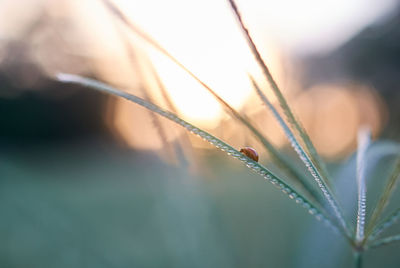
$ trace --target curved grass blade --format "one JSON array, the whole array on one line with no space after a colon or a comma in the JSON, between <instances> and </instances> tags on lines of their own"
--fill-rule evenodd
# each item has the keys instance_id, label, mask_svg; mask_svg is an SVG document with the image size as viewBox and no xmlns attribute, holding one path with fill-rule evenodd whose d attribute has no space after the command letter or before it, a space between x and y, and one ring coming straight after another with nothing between
<instances>
[{"instance_id":1,"label":"curved grass blade","mask_svg":"<svg viewBox=\"0 0 400 268\"><path fill-rule=\"evenodd\" d=\"M373 243L368 247L370 248L376 248L382 246L388 245L395 242L399 242L400 240L400 234L398 235L396 235L388 237L381 239L378 240Z\"/></svg>"},{"instance_id":2,"label":"curved grass blade","mask_svg":"<svg viewBox=\"0 0 400 268\"><path fill-rule=\"evenodd\" d=\"M187 153L192 160L194 156L192 145L189 139L189 135L185 130L184 135L180 135L180 141L176 143L176 148L177 154L179 158L180 163L186 165L190 162L192 165L196 166L196 161L191 161L187 159L186 155ZM162 96L166 103L166 107L171 111L176 114L178 114L178 111L167 92L167 91L152 63L146 58L148 67L149 65L150 72L156 83L158 88L160 91Z\"/></svg>"},{"instance_id":3,"label":"curved grass blade","mask_svg":"<svg viewBox=\"0 0 400 268\"><path fill-rule=\"evenodd\" d=\"M368 240L374 240L378 235L391 226L400 220L400 208L398 208L391 214L383 220L380 224L376 226L368 237Z\"/></svg>"},{"instance_id":4,"label":"curved grass blade","mask_svg":"<svg viewBox=\"0 0 400 268\"><path fill-rule=\"evenodd\" d=\"M272 89L279 102L290 125L295 129L305 145L306 150L318 172L322 175L322 179L325 185L331 188L329 176L324 163L319 156L308 135L305 130L301 125L299 121L295 119L295 117L282 93L279 88L257 48L248 30L244 24L240 13L236 4L234 0L228 0L235 14L240 26L243 31L248 42L248 44L256 60L260 66Z\"/></svg>"},{"instance_id":5,"label":"curved grass blade","mask_svg":"<svg viewBox=\"0 0 400 268\"><path fill-rule=\"evenodd\" d=\"M341 226L349 236L351 234L344 219L341 213L338 205L334 197L333 197L324 183L313 163L297 140L293 133L289 128L279 113L261 90L253 78L249 75L251 81L259 97L270 110L282 128L291 145L300 158L308 169L311 174L317 183L335 214L336 218L339 222Z\"/></svg>"},{"instance_id":6,"label":"curved grass blade","mask_svg":"<svg viewBox=\"0 0 400 268\"><path fill-rule=\"evenodd\" d=\"M364 240L364 232L366 213L366 161L367 161L366 157L366 153L368 148L370 144L370 138L371 132L369 128L361 128L358 133L358 139L357 162L357 171L356 169L357 179L358 199L357 213L356 236L356 241L359 243Z\"/></svg>"},{"instance_id":7,"label":"curved grass blade","mask_svg":"<svg viewBox=\"0 0 400 268\"><path fill-rule=\"evenodd\" d=\"M128 56L129 62L132 68L132 70L136 70L136 72L140 80L139 86L138 87L143 96L144 99L150 102L153 102L152 96L148 92L144 84L145 79L145 75L141 71L139 64L137 61L137 57L135 52L133 48L130 44L127 38L124 37L119 30L119 34L121 38L122 43ZM168 159L173 161L176 157L176 153L174 149L168 141L166 132L159 117L150 111L148 111L153 124L160 139L167 155Z\"/></svg>"},{"instance_id":8,"label":"curved grass blade","mask_svg":"<svg viewBox=\"0 0 400 268\"><path fill-rule=\"evenodd\" d=\"M385 221L374 230L375 225L385 208L395 188L397 182L400 176L400 157L398 157L396 161L395 167L388 181L377 205L374 210L369 224L367 229L366 238L367 239L369 235L373 235L375 237L381 232L385 229L390 226L399 218L400 214L400 209L398 210L387 219L389 221Z\"/></svg>"},{"instance_id":9,"label":"curved grass blade","mask_svg":"<svg viewBox=\"0 0 400 268\"><path fill-rule=\"evenodd\" d=\"M315 216L316 219L322 221L333 228L333 230L341 232L337 227L335 223L330 221L329 218L308 200L287 184L259 163L254 161L226 143L206 132L187 122L171 112L167 111L156 105L138 97L119 90L98 81L76 75L60 73L57 77L59 81L69 83L74 83L95 89L99 91L123 98L133 102L162 116L182 126L192 133L197 135L216 147L242 162L249 168L266 179L287 195L297 203L307 210L310 214ZM351 239L345 234L343 234L347 239L351 244Z\"/></svg>"},{"instance_id":10,"label":"curved grass blade","mask_svg":"<svg viewBox=\"0 0 400 268\"><path fill-rule=\"evenodd\" d=\"M275 118L281 126L289 142L297 154L300 156L301 160L303 160L306 156L303 149L301 147L297 140L290 129L289 129L287 125L278 112L266 96L260 89L260 88L253 78L250 74L248 75L257 94L265 105L269 108ZM319 198L319 194L315 192L315 191L311 185L309 185L307 178L303 177L298 178L302 180L302 184L308 189L308 191L312 192L314 196L318 196ZM319 204L323 204L323 200L319 200Z\"/></svg>"},{"instance_id":11,"label":"curved grass blade","mask_svg":"<svg viewBox=\"0 0 400 268\"><path fill-rule=\"evenodd\" d=\"M307 190L307 186L302 183L305 179L298 179L300 178L304 178L304 175L300 172L276 150L268 139L262 135L260 131L252 124L251 124L249 119L241 115L226 102L217 94L210 87L187 68L158 43L132 23L110 0L102 0L106 7L118 18L132 31L171 60L181 68L194 79L199 83L221 103L227 112L231 114L236 119L246 126L261 143L268 152L276 164L280 168L297 181L297 182L308 195L311 198L322 205L318 200L319 200L318 196Z\"/></svg>"}]
</instances>

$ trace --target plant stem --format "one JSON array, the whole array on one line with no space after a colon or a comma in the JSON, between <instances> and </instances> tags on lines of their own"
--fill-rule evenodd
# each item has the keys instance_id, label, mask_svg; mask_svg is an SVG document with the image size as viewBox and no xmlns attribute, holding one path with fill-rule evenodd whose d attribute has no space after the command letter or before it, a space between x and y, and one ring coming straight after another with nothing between
<instances>
[{"instance_id":1,"label":"plant stem","mask_svg":"<svg viewBox=\"0 0 400 268\"><path fill-rule=\"evenodd\" d=\"M361 127L358 133L358 139L357 162L357 171L356 169L357 176L358 200L357 218L356 233L356 240L358 244L364 240L364 232L366 213L366 190L367 192L366 185L366 164L367 159L366 158L367 150L370 144L370 140L371 134L370 128L366 127Z\"/></svg>"},{"instance_id":2,"label":"plant stem","mask_svg":"<svg viewBox=\"0 0 400 268\"><path fill-rule=\"evenodd\" d=\"M363 252L361 252L357 251L355 254L355 268L362 268L363 266Z\"/></svg>"}]
</instances>

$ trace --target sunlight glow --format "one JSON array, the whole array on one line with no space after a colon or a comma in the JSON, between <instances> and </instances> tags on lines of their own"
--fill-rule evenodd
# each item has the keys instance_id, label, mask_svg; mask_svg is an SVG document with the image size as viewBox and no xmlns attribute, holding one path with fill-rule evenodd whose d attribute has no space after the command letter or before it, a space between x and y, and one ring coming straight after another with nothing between
<instances>
[{"instance_id":1,"label":"sunlight glow","mask_svg":"<svg viewBox=\"0 0 400 268\"><path fill-rule=\"evenodd\" d=\"M238 0L238 4L254 39L270 70L285 96L294 106L319 151L325 156L332 157L345 154L354 148L354 140L357 127L363 122L371 124L375 133L379 132L384 124L381 106L372 89L351 85L320 85L301 93L301 68L293 60L292 53L304 52L327 51L336 47L384 11L394 0L383 0L379 6L378 0L358 0L351 2L340 0L317 1L309 0L298 2L287 0L246 1ZM143 71L147 66L137 66L148 60L153 64L180 117L206 130L218 132L217 136L227 140L238 147L254 143L250 133L241 125L229 118L214 97L184 71L114 20L107 9L97 0L67 0L60 6L49 0L42 0L52 6L46 14L57 21L70 20L70 28L54 24L56 36L62 31L62 37L54 45L42 36L33 40L36 48L34 57L44 71L51 75L53 70L78 73L89 73L103 81L142 97L148 94L152 101L168 109L166 103L149 72ZM279 148L288 144L274 118L265 109L251 87L247 73L251 73L274 104L276 101L253 56L226 1L148 0L115 0L130 20L144 32L153 38L172 55L237 110L249 116L257 127ZM112 127L130 147L145 149L161 149L166 142L173 141L180 135L167 124L158 122L167 130L164 140L157 134L154 119L149 112L119 100L107 114L112 114ZM26 28L3 25L0 29L0 37L12 39ZM121 33L129 37L136 54L134 59L129 57Z\"/></svg>"}]
</instances>

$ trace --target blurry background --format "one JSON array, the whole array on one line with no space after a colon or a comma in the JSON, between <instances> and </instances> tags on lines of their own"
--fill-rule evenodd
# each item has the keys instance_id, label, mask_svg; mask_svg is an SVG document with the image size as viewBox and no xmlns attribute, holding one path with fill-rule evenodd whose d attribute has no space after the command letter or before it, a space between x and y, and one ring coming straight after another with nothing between
<instances>
[{"instance_id":1,"label":"blurry background","mask_svg":"<svg viewBox=\"0 0 400 268\"><path fill-rule=\"evenodd\" d=\"M310 217L282 194L240 165L180 128L135 105L78 86L61 84L53 79L58 72L67 72L95 78L157 103L237 147L251 145L259 151L263 164L270 165L269 156L245 128L226 114L215 99L181 69L131 31L99 0L72 1L28 0L2 0L0 4L0 184L0 232L3 242L0 246L0 267L320 267L321 263L335 267L351 264L352 256L344 241ZM338 189L348 189L340 195L352 218L352 189L354 183L352 154L355 148L357 128L366 124L372 127L375 138L384 140L375 147L389 161L398 150L400 110L398 104L400 100L400 7L395 0L311 1L270 1L237 1L245 22L278 83L337 180ZM264 88L269 97L275 101L250 52L226 1L135 1L119 0L114 2L136 26L153 38L236 109L249 117L278 148L294 158L279 127L254 93L246 73L251 73ZM396 245L367 254L367 266L385 262L386 267L397 267L400 258L392 254L399 248ZM379 178L391 167L381 165L375 177ZM376 182L377 187L370 191L372 197L382 183Z\"/></svg>"}]
</instances>

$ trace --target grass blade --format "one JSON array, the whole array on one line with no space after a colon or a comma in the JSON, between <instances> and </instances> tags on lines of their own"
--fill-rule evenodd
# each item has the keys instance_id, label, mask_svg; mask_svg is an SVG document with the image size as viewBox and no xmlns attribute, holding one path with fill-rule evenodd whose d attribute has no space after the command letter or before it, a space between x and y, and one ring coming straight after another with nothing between
<instances>
[{"instance_id":1,"label":"grass blade","mask_svg":"<svg viewBox=\"0 0 400 268\"><path fill-rule=\"evenodd\" d=\"M371 132L369 128L363 127L358 131L358 139L357 162L357 172L356 170L357 178L358 200L357 213L356 236L356 241L359 243L364 240L364 232L366 213L366 161L367 161L366 156L367 150L370 144L370 140Z\"/></svg>"},{"instance_id":2,"label":"grass blade","mask_svg":"<svg viewBox=\"0 0 400 268\"><path fill-rule=\"evenodd\" d=\"M400 220L400 208L398 208L391 214L383 220L380 224L376 226L368 237L369 240L373 240L381 233L386 229L388 228Z\"/></svg>"},{"instance_id":3,"label":"grass blade","mask_svg":"<svg viewBox=\"0 0 400 268\"><path fill-rule=\"evenodd\" d=\"M341 232L337 228L334 222L332 222L325 216L324 212L321 211L303 196L259 163L254 161L226 143L206 132L187 122L171 112L167 111L156 105L134 95L124 92L93 79L86 78L76 75L59 73L57 77L59 81L67 83L75 83L87 87L119 97L129 100L166 118L180 125L192 133L197 135L228 154L242 162L249 168L266 179L287 195L297 203L307 210L311 214L315 216L317 220L321 220L333 228L333 230ZM344 234L345 237L351 242L350 238Z\"/></svg>"},{"instance_id":4,"label":"grass blade","mask_svg":"<svg viewBox=\"0 0 400 268\"><path fill-rule=\"evenodd\" d=\"M375 237L381 232L388 227L397 220L400 215L400 209L396 211L392 215L388 217L388 221L384 221L382 225L377 226L377 229L374 230L375 225L385 208L395 188L397 182L400 176L400 157L398 157L396 161L395 167L391 175L379 200L377 205L374 210L369 224L367 229L366 240L370 234ZM387 226L382 229L383 226Z\"/></svg>"},{"instance_id":5,"label":"grass blade","mask_svg":"<svg viewBox=\"0 0 400 268\"><path fill-rule=\"evenodd\" d=\"M293 133L280 115L279 113L261 90L253 78L249 76L258 95L265 105L267 106L282 128L285 134L291 145L300 158L308 169L314 178L334 212L336 217L340 224L343 229L350 235L350 232L344 219L341 214L337 203L324 184L312 162L302 147L297 140Z\"/></svg>"},{"instance_id":6,"label":"grass blade","mask_svg":"<svg viewBox=\"0 0 400 268\"><path fill-rule=\"evenodd\" d=\"M134 49L129 42L128 39L123 36L119 30L118 33L121 37L121 41L128 56L129 63L134 71L135 69L140 81L138 87L138 88L143 95L143 98L147 101L154 102L152 97L146 89L145 82L145 75L141 71L141 67L139 63ZM168 141L166 132L159 117L158 117L153 113L149 111L150 116L153 124L160 139L162 143L163 148L167 155L168 160L172 162L177 158L176 153L174 149Z\"/></svg>"},{"instance_id":7,"label":"grass blade","mask_svg":"<svg viewBox=\"0 0 400 268\"><path fill-rule=\"evenodd\" d=\"M237 6L234 0L228 0L235 14L240 26L243 31L248 42L248 44L256 60L260 66L272 89L279 102L290 125L296 130L298 134L301 138L306 147L307 152L314 165L318 171L322 176L321 178L324 184L330 187L329 175L324 164L322 160L319 156L308 135L305 130L301 125L299 121L295 119L295 117L282 93L279 88L257 48L248 30L244 24L241 15Z\"/></svg>"},{"instance_id":8,"label":"grass blade","mask_svg":"<svg viewBox=\"0 0 400 268\"><path fill-rule=\"evenodd\" d=\"M318 195L315 195L307 190L307 186L303 185L304 179L297 179L305 176L300 172L278 152L267 138L263 136L259 130L251 123L249 119L241 115L226 102L213 90L204 82L200 79L153 39L133 24L110 0L102 0L106 7L118 18L133 32L142 38L149 44L166 56L181 68L200 84L219 101L228 113L229 113L236 119L246 126L261 143L271 156L273 160L277 165L280 168L290 176L295 179L302 189L315 201L319 203L318 199Z\"/></svg>"},{"instance_id":9,"label":"grass blade","mask_svg":"<svg viewBox=\"0 0 400 268\"><path fill-rule=\"evenodd\" d=\"M181 135L179 140L176 144L176 149L179 161L182 164L180 165L189 163L194 166L195 169L197 169L196 161L191 161L194 157L193 148L188 136L189 135L185 130L184 135ZM162 81L154 67L152 63L146 58L147 65L149 66L150 72L156 83L158 88L159 89L164 100L165 100L167 109L178 115L178 111L170 97ZM187 154L191 160L187 159Z\"/></svg>"},{"instance_id":10,"label":"grass blade","mask_svg":"<svg viewBox=\"0 0 400 268\"><path fill-rule=\"evenodd\" d=\"M378 240L373 243L368 247L372 248L376 248L382 246L388 245L395 242L399 242L400 240L400 234L398 235L396 235L388 237L381 239Z\"/></svg>"}]
</instances>

